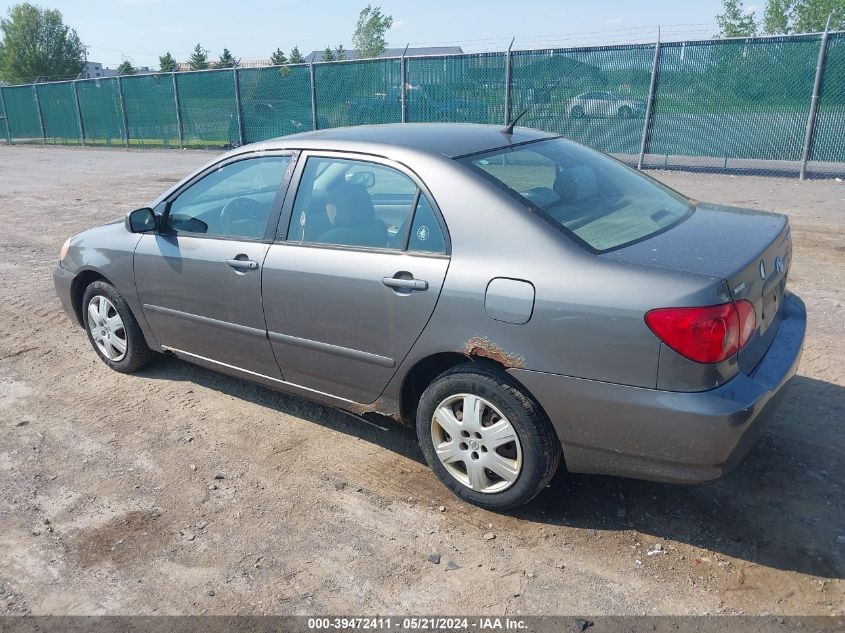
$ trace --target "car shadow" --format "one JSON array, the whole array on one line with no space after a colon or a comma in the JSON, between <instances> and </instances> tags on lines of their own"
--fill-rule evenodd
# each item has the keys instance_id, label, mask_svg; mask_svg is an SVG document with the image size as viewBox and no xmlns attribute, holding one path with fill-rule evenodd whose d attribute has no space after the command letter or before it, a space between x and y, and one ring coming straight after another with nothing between
<instances>
[{"instance_id":1,"label":"car shadow","mask_svg":"<svg viewBox=\"0 0 845 633\"><path fill-rule=\"evenodd\" d=\"M737 468L720 480L690 487L602 476L570 474L561 469L547 490L512 516L531 522L598 531L634 530L655 540L677 541L769 567L837 579L845 578L845 522L843 448L841 421L845 412L845 387L798 375L769 429ZM175 359L162 359L138 374L154 379L188 381L359 438L425 465L414 430L377 417L366 419Z\"/></svg>"},{"instance_id":2,"label":"car shadow","mask_svg":"<svg viewBox=\"0 0 845 633\"><path fill-rule=\"evenodd\" d=\"M740 464L720 480L696 485L672 485L611 477L576 475L559 472L548 490L514 516L542 523L597 530L633 529L654 538L653 544L663 539L678 541L769 567L837 579L845 578L845 507L842 422L845 411L845 387L797 375L769 428Z\"/></svg>"}]
</instances>

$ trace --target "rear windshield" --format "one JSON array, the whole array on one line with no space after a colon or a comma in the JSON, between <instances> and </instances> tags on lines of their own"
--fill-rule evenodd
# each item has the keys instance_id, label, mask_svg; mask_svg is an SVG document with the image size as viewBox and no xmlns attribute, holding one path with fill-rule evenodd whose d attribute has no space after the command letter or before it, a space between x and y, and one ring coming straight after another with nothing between
<instances>
[{"instance_id":1,"label":"rear windshield","mask_svg":"<svg viewBox=\"0 0 845 633\"><path fill-rule=\"evenodd\" d=\"M591 149L563 139L549 139L464 157L457 160L479 171L520 200L549 217L594 251L604 252L644 239L667 229L684 219L692 212L693 206L688 199L619 162Z\"/></svg>"}]
</instances>

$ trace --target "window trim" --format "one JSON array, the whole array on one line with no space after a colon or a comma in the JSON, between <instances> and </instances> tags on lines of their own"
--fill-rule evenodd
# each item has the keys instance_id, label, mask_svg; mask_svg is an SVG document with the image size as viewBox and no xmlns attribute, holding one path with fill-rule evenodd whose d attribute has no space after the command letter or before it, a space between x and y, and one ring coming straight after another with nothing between
<instances>
[{"instance_id":1,"label":"window trim","mask_svg":"<svg viewBox=\"0 0 845 633\"><path fill-rule=\"evenodd\" d=\"M283 202L295 169L299 152L292 150L255 150L234 155L209 165L181 184L167 195L164 201L164 209L161 219L161 229L159 233L164 236L181 237L191 237L201 239L237 241L259 243L272 243L282 209ZM269 212L264 234L261 238L251 238L240 236L214 235L175 230L168 226L168 222L172 203L184 192L220 168L242 161L268 157L290 157L289 162L275 195Z\"/></svg>"},{"instance_id":2,"label":"window trim","mask_svg":"<svg viewBox=\"0 0 845 633\"><path fill-rule=\"evenodd\" d=\"M447 225L434 196L419 176L408 166L380 155L336 150L320 150L301 150L298 155L296 167L288 185L275 237L274 243L308 247L318 247L333 250L347 250L445 258L451 258L451 240ZM371 247L336 244L327 244L288 239L293 207L303 181L303 175L308 159L312 157L354 161L374 164L394 169L411 179L417 188L412 211L410 215L403 248ZM411 229L414 219L419 195L425 195L431 206L444 238L445 253L437 253L418 251L411 251L407 249Z\"/></svg>"}]
</instances>

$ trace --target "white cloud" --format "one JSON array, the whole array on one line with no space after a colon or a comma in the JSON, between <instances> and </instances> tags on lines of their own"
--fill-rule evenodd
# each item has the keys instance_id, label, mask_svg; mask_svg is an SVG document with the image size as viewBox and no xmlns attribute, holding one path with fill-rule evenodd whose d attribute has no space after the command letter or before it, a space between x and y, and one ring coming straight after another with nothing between
<instances>
[{"instance_id":1,"label":"white cloud","mask_svg":"<svg viewBox=\"0 0 845 633\"><path fill-rule=\"evenodd\" d=\"M622 23L624 19L623 18L622 16L617 16L606 20L607 25L608 24L618 24Z\"/></svg>"}]
</instances>

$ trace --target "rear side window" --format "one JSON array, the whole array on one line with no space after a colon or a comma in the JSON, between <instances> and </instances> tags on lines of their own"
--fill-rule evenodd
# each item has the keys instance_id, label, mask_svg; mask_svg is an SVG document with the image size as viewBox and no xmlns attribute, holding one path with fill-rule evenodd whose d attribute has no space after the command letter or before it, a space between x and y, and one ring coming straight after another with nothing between
<instances>
[{"instance_id":1,"label":"rear side window","mask_svg":"<svg viewBox=\"0 0 845 633\"><path fill-rule=\"evenodd\" d=\"M579 241L595 252L604 252L641 240L670 228L694 211L691 202L679 194L617 161L586 147L561 139L550 139L460 158L461 162L478 171L519 200L528 204L556 222Z\"/></svg>"},{"instance_id":2,"label":"rear side window","mask_svg":"<svg viewBox=\"0 0 845 633\"><path fill-rule=\"evenodd\" d=\"M431 205L411 178L399 171L385 165L363 161L318 157L310 157L305 166L294 204L288 234L288 240L310 243L373 248L405 250L407 237L409 251L441 253L445 252L445 239Z\"/></svg>"},{"instance_id":3,"label":"rear side window","mask_svg":"<svg viewBox=\"0 0 845 633\"><path fill-rule=\"evenodd\" d=\"M445 238L431 204L424 195L420 195L414 216L414 219L408 239L408 251L438 253L442 254L446 252Z\"/></svg>"},{"instance_id":4,"label":"rear side window","mask_svg":"<svg viewBox=\"0 0 845 633\"><path fill-rule=\"evenodd\" d=\"M180 234L195 234L234 238L259 239L264 237L272 206L290 160L289 155L251 158L227 164L210 173L183 191L170 205L168 219L168 229Z\"/></svg>"}]
</instances>

